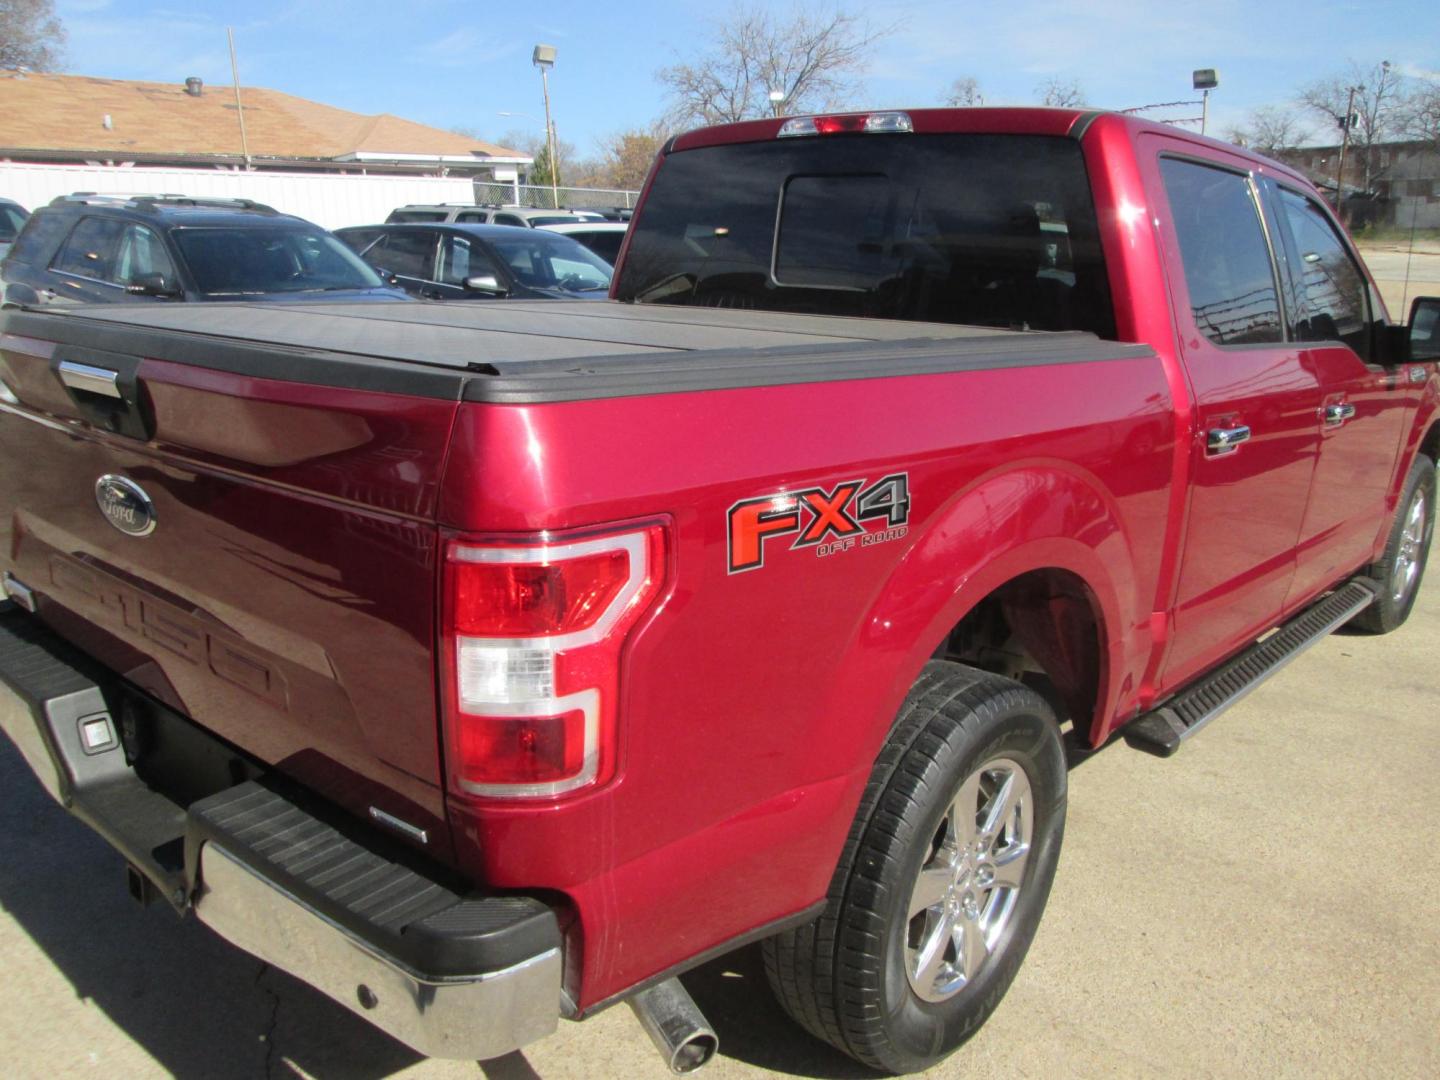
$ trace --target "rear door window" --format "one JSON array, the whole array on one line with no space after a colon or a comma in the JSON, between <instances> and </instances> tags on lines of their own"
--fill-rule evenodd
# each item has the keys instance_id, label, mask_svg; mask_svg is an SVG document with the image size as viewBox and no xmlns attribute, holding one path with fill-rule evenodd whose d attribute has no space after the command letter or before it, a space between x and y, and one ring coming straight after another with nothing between
<instances>
[{"instance_id":1,"label":"rear door window","mask_svg":"<svg viewBox=\"0 0 1440 1080\"><path fill-rule=\"evenodd\" d=\"M55 271L106 283L114 283L119 242L127 223L116 218L84 217L75 226L60 249L51 267Z\"/></svg>"},{"instance_id":2,"label":"rear door window","mask_svg":"<svg viewBox=\"0 0 1440 1080\"><path fill-rule=\"evenodd\" d=\"M434 280L434 256L437 238L432 232L396 232L386 233L384 238L366 253L366 259L373 265L381 267L396 275L424 280Z\"/></svg>"},{"instance_id":3,"label":"rear door window","mask_svg":"<svg viewBox=\"0 0 1440 1080\"><path fill-rule=\"evenodd\" d=\"M1217 345L1250 345L1284 341L1281 307L1270 250L1262 225L1259 206L1248 176L1188 160L1162 157L1160 169L1178 239L1191 310L1197 329Z\"/></svg>"}]
</instances>

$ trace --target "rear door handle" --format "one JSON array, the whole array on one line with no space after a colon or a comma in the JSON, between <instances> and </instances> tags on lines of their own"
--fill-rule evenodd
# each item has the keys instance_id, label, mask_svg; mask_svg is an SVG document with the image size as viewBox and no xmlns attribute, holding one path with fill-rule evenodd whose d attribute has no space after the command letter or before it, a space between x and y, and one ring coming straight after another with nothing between
<instances>
[{"instance_id":1,"label":"rear door handle","mask_svg":"<svg viewBox=\"0 0 1440 1080\"><path fill-rule=\"evenodd\" d=\"M1324 411L1324 421L1327 426L1339 426L1356 416L1356 406L1349 402L1338 402L1326 405Z\"/></svg>"},{"instance_id":2,"label":"rear door handle","mask_svg":"<svg viewBox=\"0 0 1440 1080\"><path fill-rule=\"evenodd\" d=\"M1243 443L1251 439L1251 429L1247 426L1239 425L1234 427L1209 429L1206 446L1207 456L1222 456L1234 452Z\"/></svg>"},{"instance_id":3,"label":"rear door handle","mask_svg":"<svg viewBox=\"0 0 1440 1080\"><path fill-rule=\"evenodd\" d=\"M119 399L123 396L118 384L119 373L113 370L71 361L62 361L58 366L59 377L63 384L74 390L83 391Z\"/></svg>"}]
</instances>

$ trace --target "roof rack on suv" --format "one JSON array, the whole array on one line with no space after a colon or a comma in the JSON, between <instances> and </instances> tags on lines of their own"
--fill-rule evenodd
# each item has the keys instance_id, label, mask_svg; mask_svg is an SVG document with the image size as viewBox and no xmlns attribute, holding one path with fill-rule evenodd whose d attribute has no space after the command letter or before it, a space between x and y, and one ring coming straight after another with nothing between
<instances>
[{"instance_id":1,"label":"roof rack on suv","mask_svg":"<svg viewBox=\"0 0 1440 1080\"><path fill-rule=\"evenodd\" d=\"M105 194L93 192L76 192L69 195L58 196L51 201L51 206L71 204L123 206L137 208L156 206L182 206L221 209L231 209L273 214L277 213L272 206L244 198L198 197L172 193Z\"/></svg>"}]
</instances>

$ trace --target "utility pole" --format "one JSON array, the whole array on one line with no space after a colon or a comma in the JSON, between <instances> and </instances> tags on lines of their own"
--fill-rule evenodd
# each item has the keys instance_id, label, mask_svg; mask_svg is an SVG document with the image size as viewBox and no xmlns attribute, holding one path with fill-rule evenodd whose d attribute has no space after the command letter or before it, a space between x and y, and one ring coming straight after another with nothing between
<instances>
[{"instance_id":1,"label":"utility pole","mask_svg":"<svg viewBox=\"0 0 1440 1080\"><path fill-rule=\"evenodd\" d=\"M248 150L248 144L242 105L235 46L232 28L227 27L227 34L232 70L232 78L242 149L242 154L247 172L252 166L252 160Z\"/></svg>"},{"instance_id":2,"label":"utility pole","mask_svg":"<svg viewBox=\"0 0 1440 1080\"><path fill-rule=\"evenodd\" d=\"M1348 90L1348 100L1346 114L1341 122L1342 134L1342 144L1340 149L1336 183L1335 209L1337 214L1343 219L1342 204L1343 200L1343 185L1344 169L1348 146L1350 130L1354 117L1354 102L1356 93L1364 90L1364 86L1350 86Z\"/></svg>"}]
</instances>

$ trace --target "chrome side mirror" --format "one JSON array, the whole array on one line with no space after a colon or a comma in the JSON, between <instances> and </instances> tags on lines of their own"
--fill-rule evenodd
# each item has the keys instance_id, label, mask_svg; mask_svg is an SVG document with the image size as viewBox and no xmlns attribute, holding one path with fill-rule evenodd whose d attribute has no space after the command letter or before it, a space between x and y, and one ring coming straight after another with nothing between
<instances>
[{"instance_id":1,"label":"chrome side mirror","mask_svg":"<svg viewBox=\"0 0 1440 1080\"><path fill-rule=\"evenodd\" d=\"M463 280L463 287L467 290L497 297L503 297L508 296L509 290L501 284L497 276L493 274L486 274L468 277Z\"/></svg>"}]
</instances>

